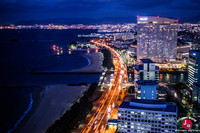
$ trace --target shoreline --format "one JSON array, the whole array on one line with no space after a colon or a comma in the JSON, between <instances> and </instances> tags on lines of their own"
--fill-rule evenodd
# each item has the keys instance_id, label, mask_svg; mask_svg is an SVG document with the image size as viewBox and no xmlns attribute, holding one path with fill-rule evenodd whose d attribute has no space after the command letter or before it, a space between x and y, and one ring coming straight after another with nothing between
<instances>
[{"instance_id":1,"label":"shoreline","mask_svg":"<svg viewBox=\"0 0 200 133\"><path fill-rule=\"evenodd\" d=\"M29 119L33 114L37 108L42 98L41 92L45 89L42 87L38 87L36 91L32 93L33 101L32 107L28 113L26 115L21 121L18 125L15 130L12 131L14 132L19 132L19 130Z\"/></svg>"},{"instance_id":2,"label":"shoreline","mask_svg":"<svg viewBox=\"0 0 200 133\"><path fill-rule=\"evenodd\" d=\"M89 53L85 53L81 56L85 57L84 56L90 60L90 64L84 67L76 69L69 71L67 72L102 72L103 68L102 70L103 60L103 58L101 53L99 52L97 53L91 53L87 54Z\"/></svg>"},{"instance_id":3,"label":"shoreline","mask_svg":"<svg viewBox=\"0 0 200 133\"><path fill-rule=\"evenodd\" d=\"M17 122L15 123L13 128L7 131L7 133L11 133L15 130L16 130L18 126L27 115L30 111L32 108L34 102L33 97L31 92L30 94L30 102L27 109Z\"/></svg>"},{"instance_id":4,"label":"shoreline","mask_svg":"<svg viewBox=\"0 0 200 133\"><path fill-rule=\"evenodd\" d=\"M88 62L88 65L87 66L91 65L91 61L90 60L87 56L83 55L82 56L82 57L86 58ZM86 66L85 65L85 67L86 67Z\"/></svg>"},{"instance_id":5,"label":"shoreline","mask_svg":"<svg viewBox=\"0 0 200 133\"><path fill-rule=\"evenodd\" d=\"M39 132L40 133L45 132L47 128L51 126L57 119L63 115L63 113L70 109L71 105L73 105L74 102L81 98L83 94L88 88L88 86L84 87L80 86L68 86L68 85L63 88L77 88L81 89L81 92L73 98L72 98L70 102L66 103L69 104L69 105L64 108L66 109L62 109L63 111L62 110L59 116L57 112L57 115L53 121L52 119L51 124L50 124L41 130L40 128L37 128L37 122L41 121L38 119L40 118L35 118L39 120L34 120L34 116L37 117L38 110L47 110L47 108L41 107L42 102L48 97L48 94L45 94L45 87L39 87L33 94L33 101L32 107L21 121L18 125L14 132L24 133L28 131L32 128L33 129L38 129L37 133ZM80 56L82 56L88 60L88 65L78 69L75 69L68 72L102 72L102 65L103 59L101 53L88 53L90 54L85 53ZM54 93L58 92L60 90L55 91L54 89ZM43 102L43 104L44 106L49 103L44 104ZM34 130L31 131L34 133ZM45 112L47 111L43 111L43 113ZM60 95L56 96L59 97L59 96ZM53 96L54 98L56 97L54 96ZM59 86L61 85L56 85ZM43 108L45 109L40 109ZM56 86L55 84L54 86ZM63 86L62 84L61 86ZM47 100L46 102L48 102ZM33 125L35 126L32 126Z\"/></svg>"},{"instance_id":6,"label":"shoreline","mask_svg":"<svg viewBox=\"0 0 200 133\"><path fill-rule=\"evenodd\" d=\"M59 85L54 85L50 86L46 86L37 96L39 96L37 102L34 102L35 105L19 125L15 132L20 133L28 133L26 132L33 133L44 133L47 129L49 127L60 117L62 116L64 112L70 109L71 105L81 97L83 93L87 90L89 85L87 86L77 86ZM72 98L69 98L70 96L66 94L71 94L76 94L70 97Z\"/></svg>"},{"instance_id":7,"label":"shoreline","mask_svg":"<svg viewBox=\"0 0 200 133\"><path fill-rule=\"evenodd\" d=\"M84 91L80 97L70 106L70 109L66 110L62 115L61 117L56 120L55 121L46 131L47 132L52 133L50 132L55 132L59 130L61 132L71 132L79 126L80 122L81 122L87 117L88 113L92 110L93 106L92 97L93 97L95 92L96 92L98 87L98 83L96 82L89 85L88 84L88 89ZM77 112L79 114L81 114L81 116L77 116ZM73 117L70 117L68 116L72 116Z\"/></svg>"},{"instance_id":8,"label":"shoreline","mask_svg":"<svg viewBox=\"0 0 200 133\"><path fill-rule=\"evenodd\" d=\"M68 70L41 70L33 69L28 73L35 74L52 74L50 73L55 74L53 73L58 74L56 73L60 74L71 73L88 72L93 73L98 72L102 72L103 60L104 60L101 52L97 52L99 53L84 53L80 54L80 56L86 59L88 63L88 64L82 67L78 68L76 68Z\"/></svg>"}]
</instances>

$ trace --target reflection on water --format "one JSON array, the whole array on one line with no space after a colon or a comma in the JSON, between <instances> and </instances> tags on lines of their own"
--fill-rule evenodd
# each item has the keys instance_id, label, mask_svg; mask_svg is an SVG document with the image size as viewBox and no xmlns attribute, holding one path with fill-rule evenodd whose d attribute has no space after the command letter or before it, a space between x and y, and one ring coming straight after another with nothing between
<instances>
[{"instance_id":1,"label":"reflection on water","mask_svg":"<svg viewBox=\"0 0 200 133\"><path fill-rule=\"evenodd\" d=\"M188 74L186 73L176 73L172 74L170 73L166 73L164 74L160 74L160 81L162 82L171 83L186 82L187 80L187 78Z\"/></svg>"}]
</instances>

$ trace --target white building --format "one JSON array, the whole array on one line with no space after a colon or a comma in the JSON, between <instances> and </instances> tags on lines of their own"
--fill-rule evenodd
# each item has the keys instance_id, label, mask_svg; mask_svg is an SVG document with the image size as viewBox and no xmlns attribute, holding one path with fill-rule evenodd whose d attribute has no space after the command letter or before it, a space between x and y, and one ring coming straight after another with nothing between
<instances>
[{"instance_id":1,"label":"white building","mask_svg":"<svg viewBox=\"0 0 200 133\"><path fill-rule=\"evenodd\" d=\"M158 99L158 90L159 86L157 82L154 80L138 80L140 81L136 81L135 86L135 87L137 94L137 99L148 99L152 100L150 99L154 100Z\"/></svg>"},{"instance_id":2,"label":"white building","mask_svg":"<svg viewBox=\"0 0 200 133\"><path fill-rule=\"evenodd\" d=\"M140 59L139 64L140 65L135 65L134 68L135 66L134 75L134 79L135 81L142 80L154 80L159 81L159 67L155 65L155 64L152 60L148 59Z\"/></svg>"},{"instance_id":3,"label":"white building","mask_svg":"<svg viewBox=\"0 0 200 133\"><path fill-rule=\"evenodd\" d=\"M178 26L177 24L178 20L170 19L171 18L156 17L138 16L137 19L137 58L140 59L149 58L155 62L160 62L176 60L177 50L177 36Z\"/></svg>"},{"instance_id":4,"label":"white building","mask_svg":"<svg viewBox=\"0 0 200 133\"><path fill-rule=\"evenodd\" d=\"M115 42L117 40L134 40L135 39L135 35L132 33L127 33L129 32L125 33L116 33L114 34L114 38Z\"/></svg>"},{"instance_id":5,"label":"white building","mask_svg":"<svg viewBox=\"0 0 200 133\"><path fill-rule=\"evenodd\" d=\"M118 133L165 133L169 132L170 133L175 132L175 131L177 127L177 106L173 104L170 104L165 101L157 100L145 100L133 99L130 101L123 101L119 107L118 110Z\"/></svg>"}]
</instances>

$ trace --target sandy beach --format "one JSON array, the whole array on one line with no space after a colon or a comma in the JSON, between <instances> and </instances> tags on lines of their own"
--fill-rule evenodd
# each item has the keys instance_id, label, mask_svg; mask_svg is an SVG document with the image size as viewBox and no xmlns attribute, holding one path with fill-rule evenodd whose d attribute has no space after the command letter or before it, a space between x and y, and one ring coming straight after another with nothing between
<instances>
[{"instance_id":1,"label":"sandy beach","mask_svg":"<svg viewBox=\"0 0 200 133\"><path fill-rule=\"evenodd\" d=\"M25 121L23 125L20 126L17 130L17 132L22 133L44 133L48 127L50 127L66 110L70 109L71 105L78 99L82 96L83 92L88 89L89 85L85 87L86 86L77 86L57 85L48 85L50 86L45 86L45 89L40 92L41 98L40 103L36 103L37 107L34 109L32 111L29 118ZM102 70L102 64L103 58L101 53L91 53L89 54L84 54L82 55L86 57L84 58L88 58L90 63L86 66L82 68L73 70L69 72L101 72Z\"/></svg>"},{"instance_id":2,"label":"sandy beach","mask_svg":"<svg viewBox=\"0 0 200 133\"><path fill-rule=\"evenodd\" d=\"M76 86L58 85L55 85L51 86L46 86L44 90L41 93L43 96L40 103L38 103L38 107L35 109L33 113L30 117L25 123L18 131L20 133L44 133L48 127L50 127L66 110L70 109L71 105L78 99L82 96L82 93L90 86Z\"/></svg>"},{"instance_id":3,"label":"sandy beach","mask_svg":"<svg viewBox=\"0 0 200 133\"><path fill-rule=\"evenodd\" d=\"M85 56L88 58L89 58L90 63L89 65L79 69L75 69L70 71L71 72L102 72L102 66L103 58L101 53L88 53L90 54L85 53L85 54L82 55Z\"/></svg>"}]
</instances>

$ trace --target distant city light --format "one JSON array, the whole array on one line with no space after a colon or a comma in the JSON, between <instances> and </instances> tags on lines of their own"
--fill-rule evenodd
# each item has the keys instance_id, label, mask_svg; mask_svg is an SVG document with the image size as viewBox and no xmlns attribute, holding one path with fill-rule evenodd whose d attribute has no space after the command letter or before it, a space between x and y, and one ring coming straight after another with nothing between
<instances>
[{"instance_id":1,"label":"distant city light","mask_svg":"<svg viewBox=\"0 0 200 133\"><path fill-rule=\"evenodd\" d=\"M193 53L193 56L196 56L196 53Z\"/></svg>"},{"instance_id":2,"label":"distant city light","mask_svg":"<svg viewBox=\"0 0 200 133\"><path fill-rule=\"evenodd\" d=\"M146 16L145 18L140 18L140 20L147 20Z\"/></svg>"}]
</instances>

